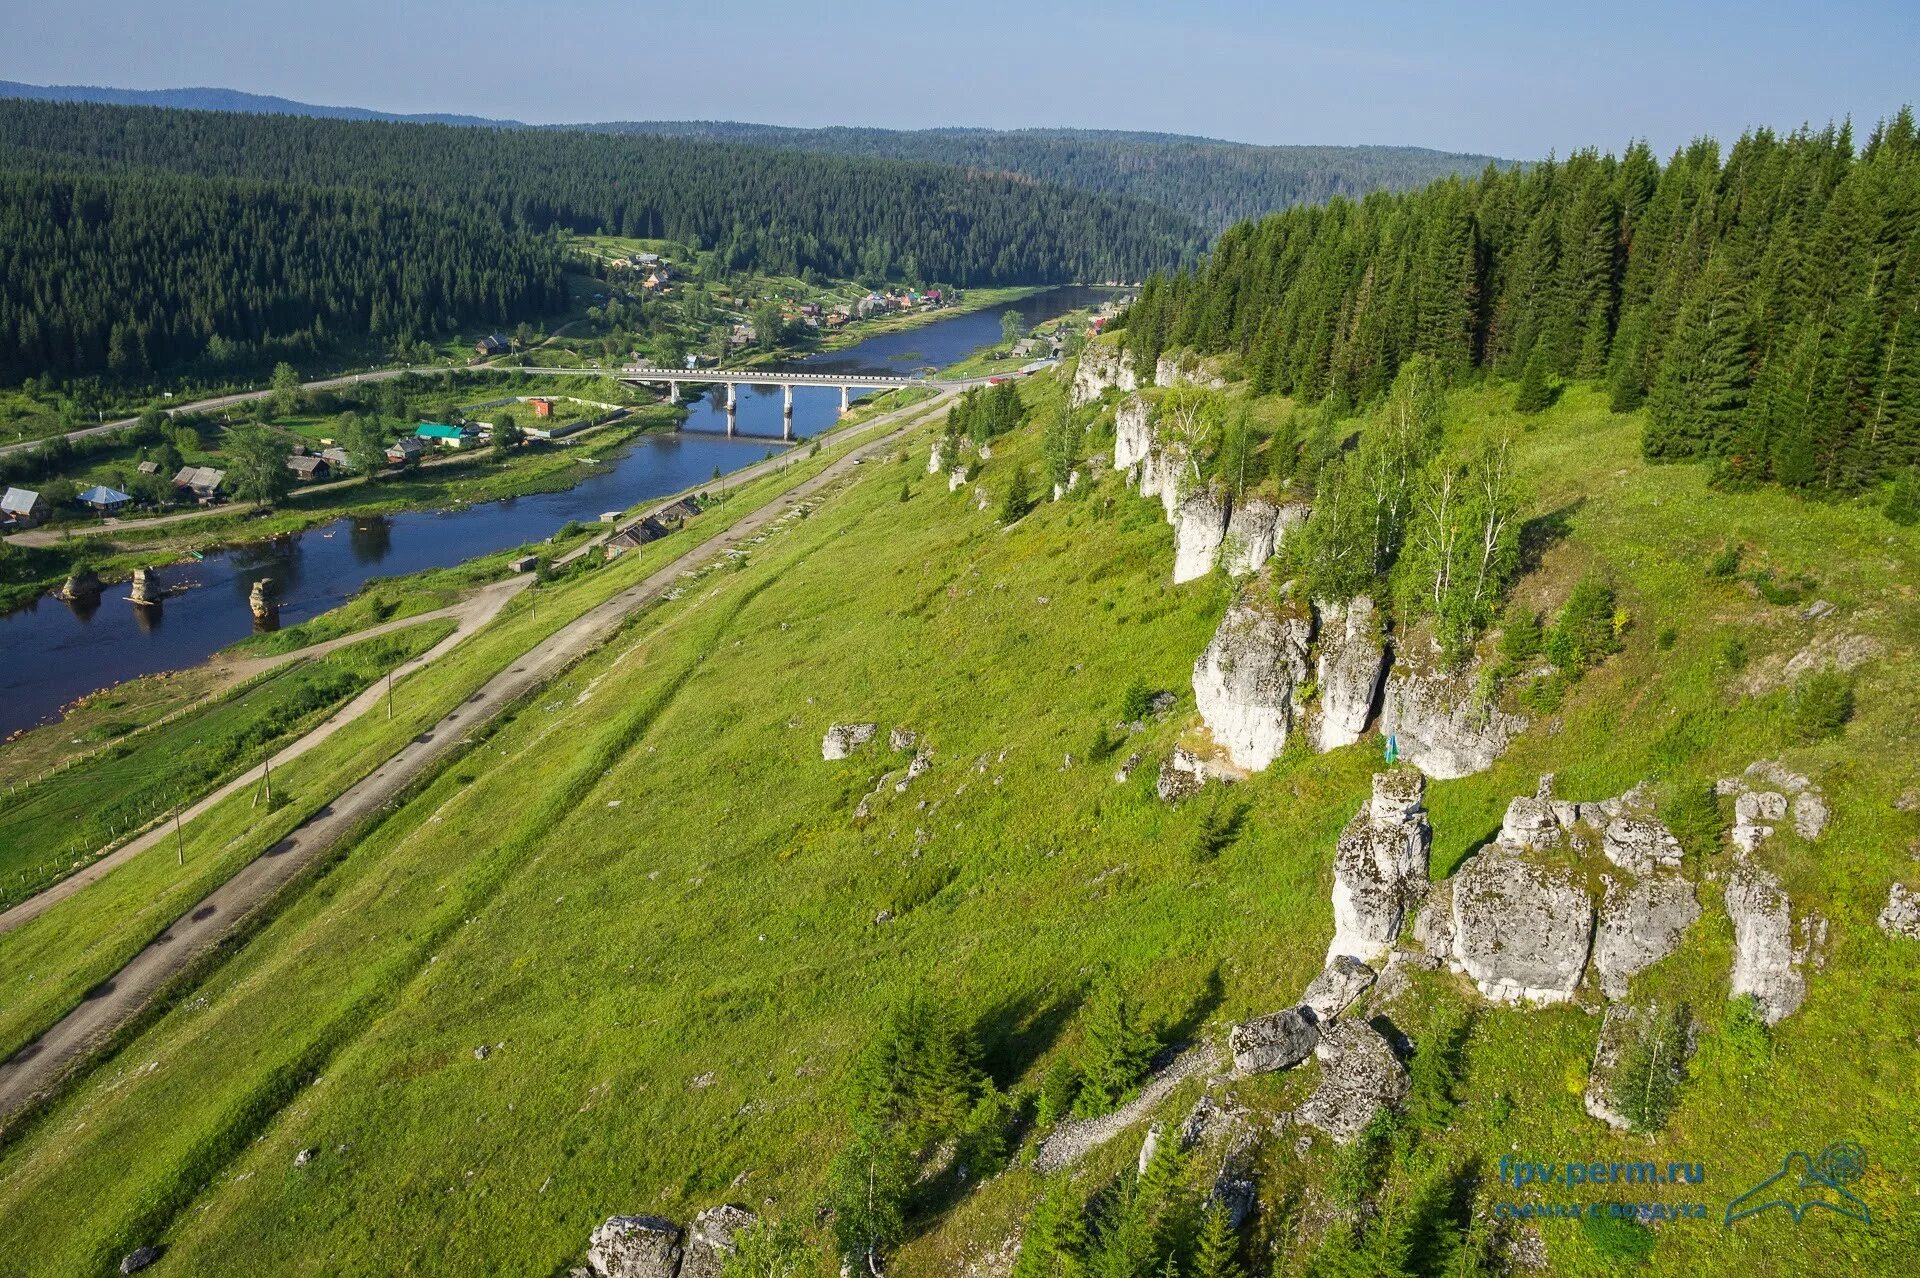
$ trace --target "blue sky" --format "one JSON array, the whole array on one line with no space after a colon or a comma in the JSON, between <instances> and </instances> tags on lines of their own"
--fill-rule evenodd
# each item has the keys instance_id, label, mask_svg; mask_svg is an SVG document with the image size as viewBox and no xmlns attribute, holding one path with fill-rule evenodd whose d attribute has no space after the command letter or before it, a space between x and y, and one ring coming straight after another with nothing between
<instances>
[{"instance_id":1,"label":"blue sky","mask_svg":"<svg viewBox=\"0 0 1920 1278\"><path fill-rule=\"evenodd\" d=\"M1072 126L1153 129L1269 143L1404 143L1525 157L1645 136L1664 152L1703 132L1730 138L1750 123L1787 127L1849 116L1867 124L1920 96L1920 2L1648 3L1416 3L1387 0L1352 6L1200 0L1156 5L1125 0L963 4L710 0L706 3L348 0L294 4L281 0L11 1L0 19L0 79L145 88L216 85L312 101L402 111L451 111L545 122L647 118L719 118L790 124Z\"/></svg>"}]
</instances>

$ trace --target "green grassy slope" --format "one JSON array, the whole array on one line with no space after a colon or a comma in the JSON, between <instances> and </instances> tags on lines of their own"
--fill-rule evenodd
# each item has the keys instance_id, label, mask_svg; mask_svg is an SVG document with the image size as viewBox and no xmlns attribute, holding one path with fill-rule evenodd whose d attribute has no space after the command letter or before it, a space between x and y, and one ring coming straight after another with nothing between
<instances>
[{"instance_id":1,"label":"green grassy slope","mask_svg":"<svg viewBox=\"0 0 1920 1278\"><path fill-rule=\"evenodd\" d=\"M988 1068L1000 1085L1033 1084L1081 1032L1075 1013L1092 972L1113 969L1170 1038L1291 1004L1319 966L1330 933L1331 851L1380 757L1374 739L1322 758L1292 753L1233 793L1251 806L1237 843L1206 863L1188 852L1206 802L1168 809L1152 795L1153 769L1191 719L1190 669L1228 600L1217 580L1170 587L1171 537L1159 511L1111 476L1008 527L926 471L924 445L863 469L809 518L794 520L734 567L705 576L547 691L348 852L296 903L0 1154L0 1251L21 1274L100 1272L137 1243L165 1239L159 1273L564 1273L606 1215L649 1211L677 1218L729 1198L810 1223L843 1128L841 1075L878 1018L910 990L936 990L982 1026ZM1552 770L1565 796L1597 799L1650 775L1677 784L1778 755L1821 781L1837 815L1818 846L1782 834L1765 853L1796 899L1832 919L1830 956L1800 1012L1778 1026L1770 1070L1743 1077L1719 1041L1731 940L1713 881L1686 949L1639 979L1641 991L1690 996L1703 1022L1701 1054L1674 1121L1657 1142L1612 1135L1579 1110L1598 1019L1574 1009L1484 1011L1468 1044L1463 1106L1438 1142L1451 1156L1686 1157L1706 1162L1711 1187L1757 1182L1788 1148L1858 1139L1874 1157L1861 1191L1879 1216L1871 1231L1832 1220L1661 1230L1648 1273L1885 1272L1916 1239L1920 1001L1912 943L1887 940L1871 924L1920 829L1887 801L1914 783L1916 539L1869 510L1709 492L1697 468L1648 468L1637 457L1637 422L1574 390L1521 436L1539 510L1561 512L1566 530L1520 590L1547 605L1589 568L1607 571L1631 615L1626 651L1590 674L1488 774L1429 787L1438 876L1494 832L1507 799ZM1743 636L1754 668L1807 642L1817 626L1703 570L1729 539L1783 573L1811 573L1842 627L1876 636L1890 651L1860 678L1860 713L1837 741L1794 748L1782 693L1740 698L1720 657L1728 634ZM975 1188L951 1186L888 1272L946 1275L1007 1237L1041 1184L1020 1166ZM1289 1139L1266 1150L1253 1247L1295 1258L1301 1196L1328 1176L1324 1148L1296 1157ZM1132 678L1180 693L1175 711L1096 766L1084 754ZM908 758L884 749L892 724L919 730L935 760L904 792L881 788L865 821L855 806ZM998 499L1015 465L1039 470L1039 440L1029 430L998 442L979 479ZM1439 974L1394 1012L1416 1041L1440 1005L1473 999ZM1585 1238L1542 1227L1554 1272L1609 1272ZM819 759L829 723L872 719L881 739L842 763ZM1307 1070L1246 1085L1248 1103L1278 1110L1312 1083ZM102 885L122 895L70 902L69 927L147 887L131 867ZM1492 393L1457 398L1462 415L1504 415ZM1097 1168L1132 1159L1137 1133L1100 1153ZM1123 786L1112 768L1133 749L1146 761Z\"/></svg>"}]
</instances>

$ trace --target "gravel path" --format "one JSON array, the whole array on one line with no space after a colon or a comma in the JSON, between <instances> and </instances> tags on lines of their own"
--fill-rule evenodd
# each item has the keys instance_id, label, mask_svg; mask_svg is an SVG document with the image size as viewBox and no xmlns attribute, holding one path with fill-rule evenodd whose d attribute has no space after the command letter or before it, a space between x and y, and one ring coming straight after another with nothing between
<instances>
[{"instance_id":1,"label":"gravel path","mask_svg":"<svg viewBox=\"0 0 1920 1278\"><path fill-rule=\"evenodd\" d=\"M1034 1170L1044 1173L1067 1167L1143 1119L1182 1082L1188 1078L1215 1070L1220 1062L1212 1045L1203 1043L1188 1047L1146 1084L1136 1098L1111 1113L1096 1118L1063 1122L1042 1143L1035 1157Z\"/></svg>"}]
</instances>

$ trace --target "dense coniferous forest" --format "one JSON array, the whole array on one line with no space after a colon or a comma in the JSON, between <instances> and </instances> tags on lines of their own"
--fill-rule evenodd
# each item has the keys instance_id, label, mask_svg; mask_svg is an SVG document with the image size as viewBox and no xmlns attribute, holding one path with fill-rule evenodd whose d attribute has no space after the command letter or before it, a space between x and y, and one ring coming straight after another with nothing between
<instances>
[{"instance_id":1,"label":"dense coniferous forest","mask_svg":"<svg viewBox=\"0 0 1920 1278\"><path fill-rule=\"evenodd\" d=\"M329 334L386 336L502 322L560 306L558 247L541 238L558 229L667 238L718 251L722 267L986 285L1136 277L1183 260L1201 240L1192 223L1151 205L1007 177L886 161L802 155L721 143L15 101L0 102L0 222L7 226L8 271L0 285L0 369L9 374L163 370L205 353L213 338L302 349Z\"/></svg>"},{"instance_id":2,"label":"dense coniferous forest","mask_svg":"<svg viewBox=\"0 0 1920 1278\"><path fill-rule=\"evenodd\" d=\"M350 107L323 106L225 89L126 90L91 86L38 86L0 80L0 97L295 115L323 118L402 121L641 135L734 142L801 151L928 162L1025 176L1097 193L1134 196L1176 211L1215 233L1236 222L1301 203L1322 203L1337 196L1358 197L1376 189L1410 190L1451 174L1475 175L1496 158L1402 146L1263 146L1187 135L1115 130L942 128L917 130L847 127L809 129L726 121L626 121L543 126L457 115L403 115Z\"/></svg>"},{"instance_id":3,"label":"dense coniferous forest","mask_svg":"<svg viewBox=\"0 0 1920 1278\"><path fill-rule=\"evenodd\" d=\"M0 382L38 375L96 373L131 379L197 362L210 369L274 354L293 356L326 348L336 336L388 338L444 331L462 321L509 322L563 307L562 254L554 240L523 231L507 232L473 214L346 190L163 175L77 176L0 170Z\"/></svg>"},{"instance_id":4,"label":"dense coniferous forest","mask_svg":"<svg viewBox=\"0 0 1920 1278\"><path fill-rule=\"evenodd\" d=\"M1499 161L1490 156L1450 153L1415 147L1361 146L1263 146L1170 134L1068 129L991 130L958 128L911 131L843 127L804 129L729 122L625 122L579 126L598 131L736 141L803 151L935 162L989 171L1004 171L1094 192L1134 196L1171 209L1216 232L1236 222L1299 204L1320 204L1338 196L1359 197L1375 190L1409 190L1453 174L1472 175Z\"/></svg>"},{"instance_id":5,"label":"dense coniferous forest","mask_svg":"<svg viewBox=\"0 0 1920 1278\"><path fill-rule=\"evenodd\" d=\"M1645 452L1652 458L1711 458L1723 483L1775 480L1794 488L1856 492L1920 461L1920 160L1912 111L1904 110L1857 148L1850 128L1747 133L1724 156L1713 141L1695 141L1662 166L1642 143L1617 157L1590 152L1470 181L1448 180L1417 192L1287 211L1225 232L1203 267L1151 279L1124 321L1125 341L1146 370L1166 348L1237 353L1258 389L1287 392L1336 414L1382 396L1405 360L1426 354L1454 379L1482 370L1521 380L1520 408L1541 406L1557 378L1605 383L1619 412L1646 406Z\"/></svg>"}]
</instances>

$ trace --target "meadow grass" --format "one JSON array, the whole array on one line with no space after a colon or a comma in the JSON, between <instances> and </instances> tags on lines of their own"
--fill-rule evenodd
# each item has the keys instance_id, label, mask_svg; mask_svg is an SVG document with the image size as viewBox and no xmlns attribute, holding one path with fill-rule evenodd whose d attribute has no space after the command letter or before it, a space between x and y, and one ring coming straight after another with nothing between
<instances>
[{"instance_id":1,"label":"meadow grass","mask_svg":"<svg viewBox=\"0 0 1920 1278\"><path fill-rule=\"evenodd\" d=\"M1250 807L1239 839L1210 861L1189 852L1209 797L1171 809L1153 796L1153 768L1194 720L1189 671L1230 598L1220 579L1170 585L1171 537L1156 503L1137 500L1113 474L1004 528L993 514L1014 467L1041 473L1039 441L1025 431L1000 442L979 476L989 510L925 472L927 438L857 470L834 496L656 608L516 711L337 859L242 949L106 1060L0 1156L0 1247L30 1273L100 1272L132 1245L164 1239L161 1273L564 1273L605 1216L646 1211L683 1219L722 1199L812 1222L829 1160L845 1136L841 1077L880 1016L911 990L935 991L980 1027L988 1070L1002 1087L1028 1087L1077 1039L1077 1004L1098 972L1113 971L1170 1039L1292 1004L1325 956L1334 839L1366 795L1378 740L1320 757L1294 751L1232 793ZM1579 1108L1599 1019L1579 1009L1481 1009L1467 1047L1462 1106L1432 1156L1483 1175L1498 1156L1702 1160L1720 1201L1776 1170L1784 1150L1858 1139L1874 1159L1859 1190L1881 1215L1872 1231L1830 1219L1660 1230L1647 1273L1799 1275L1815 1264L1879 1274L1914 1244L1920 1015L1911 957L1871 923L1918 830L1886 800L1917 780L1903 741L1914 719L1915 539L1864 507L1804 505L1780 493L1716 494L1695 467L1648 468L1637 456L1638 422L1577 391L1523 429L1519 446L1538 510L1560 518L1521 596L1549 608L1581 574L1604 572L1630 615L1625 651L1587 675L1486 774L1429 786L1438 878L1494 833L1507 800L1550 770L1566 798L1600 799L1647 777L1676 786L1779 756L1824 786L1837 815L1817 845L1783 832L1762 854L1803 906L1832 919L1831 949L1802 1010L1776 1028L1771 1067L1743 1073L1722 1039L1731 934L1717 900L1724 853L1697 866L1707 910L1682 952L1636 978L1636 993L1691 1001L1703 1022L1701 1051L1670 1128L1655 1141L1610 1133ZM1718 657L1727 634L1743 635L1757 660L1797 650L1824 626L1858 629L1889 647L1860 677L1859 716L1835 741L1796 745L1780 692L1747 697ZM889 1273L950 1274L1015 1230L1040 1181L1019 1165L921 1221ZM1290 1139L1268 1139L1250 1251L1291 1260L1323 1201L1331 1159L1322 1143L1297 1156ZM1814 575L1838 617L1817 625L1703 569L1729 538L1761 561ZM1086 753L1133 679L1178 693L1175 709L1096 763ZM433 668L441 704L537 631L519 609L468 644L465 676ZM136 862L87 892L59 925L84 932L158 886ZM1437 972L1391 1009L1417 1046L1440 1007L1475 998ZM1313 1067L1235 1086L1263 1114L1289 1107L1313 1086ZM0 1042L17 1016L17 968L53 958L0 936ZM1542 1227L1555 1273L1610 1272L1587 1237ZM830 723L875 720L880 740L837 763L818 754ZM908 757L884 747L892 725L919 731L934 765L899 792ZM1081 1175L1091 1185L1131 1160L1137 1135L1104 1148ZM1472 420L1505 420L1492 394L1462 394L1456 408ZM351 770L336 758L292 785L295 795ZM561 588L597 591L637 554ZM357 759L396 741L369 724ZM1144 761L1124 785L1112 771L1136 750Z\"/></svg>"}]
</instances>

